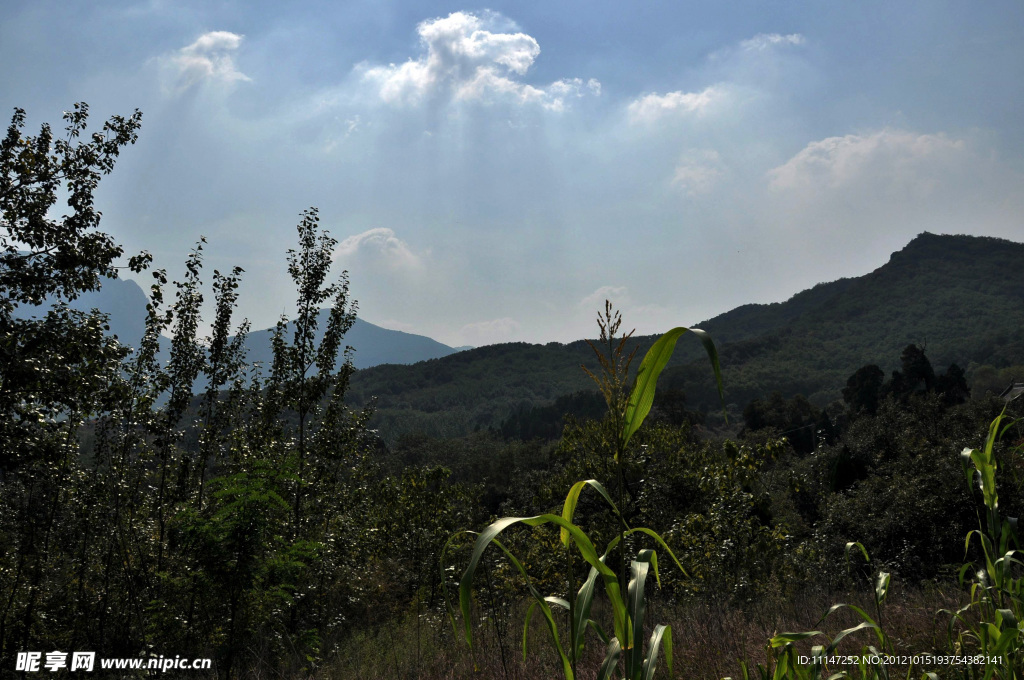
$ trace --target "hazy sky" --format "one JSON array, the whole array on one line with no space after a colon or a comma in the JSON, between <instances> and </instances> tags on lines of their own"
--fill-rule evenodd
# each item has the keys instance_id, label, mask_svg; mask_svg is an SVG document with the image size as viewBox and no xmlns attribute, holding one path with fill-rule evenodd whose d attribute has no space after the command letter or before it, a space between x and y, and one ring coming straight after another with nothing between
<instances>
[{"instance_id":1,"label":"hazy sky","mask_svg":"<svg viewBox=\"0 0 1024 680\"><path fill-rule=\"evenodd\" d=\"M626 325L647 334L698 322L743 303L780 301L815 283L870 272L921 231L989 235L1024 241L1024 3L1007 2L841 2L755 0L744 2L494 2L487 5L386 0L341 2L88 2L0 0L0 112L27 108L32 133L77 101L89 102L97 127L108 115L144 111L139 143L125 151L97 196L104 226L130 253L146 248L174 278L196 238L207 236L207 269L246 268L239 309L259 329L294 309L294 294L284 261L302 210L314 205L338 243L335 266L349 270L361 317L379 325L428 335L448 344L566 341L596 334L595 314L608 296L622 308Z\"/></svg>"}]
</instances>

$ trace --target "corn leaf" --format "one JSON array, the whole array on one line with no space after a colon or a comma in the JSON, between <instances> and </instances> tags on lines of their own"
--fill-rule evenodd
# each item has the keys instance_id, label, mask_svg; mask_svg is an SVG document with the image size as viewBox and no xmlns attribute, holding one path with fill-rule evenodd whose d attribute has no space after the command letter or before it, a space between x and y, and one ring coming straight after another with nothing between
<instances>
[{"instance_id":1,"label":"corn leaf","mask_svg":"<svg viewBox=\"0 0 1024 680\"><path fill-rule=\"evenodd\" d=\"M643 422L652 407L657 380L672 354L678 338L687 332L691 332L698 337L704 346L710 360L714 373L718 391L724 410L725 406L723 386L717 350L710 336L702 330L677 327L667 332L658 339L646 354L639 368L635 384L626 409L623 428L620 436L622 450Z\"/></svg>"},{"instance_id":2,"label":"corn leaf","mask_svg":"<svg viewBox=\"0 0 1024 680\"><path fill-rule=\"evenodd\" d=\"M656 669L657 656L660 649L664 645L664 653L669 676L672 677L672 639L670 626L660 624L655 627L648 644L648 651L643 663L641 680L653 680Z\"/></svg>"},{"instance_id":3,"label":"corn leaf","mask_svg":"<svg viewBox=\"0 0 1024 680\"><path fill-rule=\"evenodd\" d=\"M612 607L616 637L626 638L626 617L625 606L615 572L603 563L589 538L580 528L558 515L544 514L532 517L508 517L497 520L480 533L475 543L469 562L460 582L459 594L461 611L464 623L464 634L467 642L472 648L471 616L472 584L475 573L484 551L502 531L511 526L519 523L529 526L538 526L551 523L567 530L584 560L599 572ZM511 554L506 552L521 572L526 573ZM545 602L540 608L550 611Z\"/></svg>"},{"instance_id":4,"label":"corn leaf","mask_svg":"<svg viewBox=\"0 0 1024 680\"><path fill-rule=\"evenodd\" d=\"M622 521L627 531L629 528L607 490L601 483L594 479L588 480L580 481L574 484L567 495L563 505L562 518L571 523L574 521L574 515L579 499L581 493L586 486L590 486L599 492L611 507L615 513ZM564 527L560 531L560 539L563 545L568 547L570 542L569 533Z\"/></svg>"},{"instance_id":5,"label":"corn leaf","mask_svg":"<svg viewBox=\"0 0 1024 680\"><path fill-rule=\"evenodd\" d=\"M612 637L607 646L605 658L600 669L597 680L612 680L622 651L618 638Z\"/></svg>"}]
</instances>

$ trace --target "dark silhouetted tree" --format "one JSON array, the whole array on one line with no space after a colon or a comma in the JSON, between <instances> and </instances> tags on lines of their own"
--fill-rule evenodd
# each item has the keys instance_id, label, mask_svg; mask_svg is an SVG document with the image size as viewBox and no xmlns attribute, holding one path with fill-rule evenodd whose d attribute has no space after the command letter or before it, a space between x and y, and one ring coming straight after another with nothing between
<instances>
[{"instance_id":1,"label":"dark silhouetted tree","mask_svg":"<svg viewBox=\"0 0 1024 680\"><path fill-rule=\"evenodd\" d=\"M964 370L954 363L949 366L944 374L936 379L935 386L936 392L940 394L943 404L947 406L952 406L964 403L970 396L970 390L967 383Z\"/></svg>"},{"instance_id":2,"label":"dark silhouetted tree","mask_svg":"<svg viewBox=\"0 0 1024 680\"><path fill-rule=\"evenodd\" d=\"M846 386L842 391L844 401L849 404L852 412L857 413L864 412L872 415L876 414L880 396L880 391L883 385L885 378L884 372L876 365L871 364L858 369L847 381Z\"/></svg>"}]
</instances>

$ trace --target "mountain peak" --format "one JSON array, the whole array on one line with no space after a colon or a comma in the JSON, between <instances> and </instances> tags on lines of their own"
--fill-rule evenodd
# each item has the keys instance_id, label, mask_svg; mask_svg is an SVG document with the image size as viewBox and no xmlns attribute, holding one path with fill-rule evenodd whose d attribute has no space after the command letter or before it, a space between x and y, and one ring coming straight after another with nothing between
<instances>
[{"instance_id":1,"label":"mountain peak","mask_svg":"<svg viewBox=\"0 0 1024 680\"><path fill-rule=\"evenodd\" d=\"M976 258L1011 254L1024 255L1024 244L1019 243L1002 238L961 234L935 234L925 231L919 234L900 250L893 253L890 258L891 264L907 260L914 261L924 259L941 259L955 262Z\"/></svg>"}]
</instances>

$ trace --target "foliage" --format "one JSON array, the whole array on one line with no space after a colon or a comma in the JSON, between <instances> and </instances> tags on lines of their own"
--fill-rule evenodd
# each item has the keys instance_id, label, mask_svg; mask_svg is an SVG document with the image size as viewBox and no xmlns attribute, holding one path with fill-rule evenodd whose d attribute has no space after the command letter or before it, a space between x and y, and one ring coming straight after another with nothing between
<instances>
[{"instance_id":1,"label":"foliage","mask_svg":"<svg viewBox=\"0 0 1024 680\"><path fill-rule=\"evenodd\" d=\"M556 441L561 437L566 417L599 420L606 411L607 407L600 392L590 390L559 396L551 405L539 406L523 404L504 420L498 430L505 439Z\"/></svg>"},{"instance_id":2,"label":"foliage","mask_svg":"<svg viewBox=\"0 0 1024 680\"><path fill-rule=\"evenodd\" d=\"M796 452L802 455L810 454L823 441L829 444L834 443L837 433L834 425L825 410L815 407L802 395L798 395L787 401L780 393L776 391L764 399L754 400L743 409L743 416L745 427L744 432L756 432L770 429L776 436L785 436Z\"/></svg>"},{"instance_id":3,"label":"foliage","mask_svg":"<svg viewBox=\"0 0 1024 680\"><path fill-rule=\"evenodd\" d=\"M85 141L77 141L87 127L88 108L82 103L66 114L66 136L55 140L50 127L44 124L37 136L22 136L26 112L17 108L0 147L0 453L0 478L4 500L0 516L0 540L7 548L0 564L0 657L34 639L32 632L48 616L72 615L72 603L43 587L53 575L73 583L79 567L72 555L80 554L79 562L89 558L89 512L69 523L65 522L67 506L90 507L89 473L77 463L74 429L85 418L108 409L126 389L119 370L128 350L104 335L105 317L70 310L65 303L81 292L98 288L103 277L117 277L115 261L123 252L107 234L97 231L101 214L94 208L93 195L101 176L110 172L121 149L135 141L141 115L137 112L127 119L115 116ZM14 318L18 307L41 304L48 295L58 301L43 318ZM61 193L67 194L69 214L55 220L50 213ZM150 260L144 253L130 259L129 268L139 273ZM66 554L54 554L50 546L71 546ZM79 621L71 635L81 635L83 623ZM80 587L77 600L85 595Z\"/></svg>"},{"instance_id":4,"label":"foliage","mask_svg":"<svg viewBox=\"0 0 1024 680\"><path fill-rule=\"evenodd\" d=\"M983 449L963 449L961 456L968 489L980 491L982 511L979 515L979 528L967 533L965 549L969 549L973 537L981 544L981 567L969 562L960 569L960 585L969 585L970 601L956 612L945 610L938 613L948 616L947 636L948 646L943 655L971 658L972 662L957 661L950 666L956 677L1016 679L1024 672L1024 652L1019 623L1024 612L1021 570L1024 566L1019 554L1016 518L1004 518L1000 513L996 477L998 466L994 445L1014 423L1002 424L1005 410L991 422ZM890 678L890 667L883 658L896 652L891 640L884 631L882 613L891 582L891 574L880 570L873 579L874 617L855 605L833 604L822 620L844 607L855 611L862 622L838 633L826 646L818 645L812 648L810 665L800 661L795 642L822 635L821 631L778 634L770 640L775 668L759 666L757 670L763 678L823 678L829 671L829 658L835 655L841 639L863 630L871 631L879 643L866 645L859 654L858 677L866 679ZM846 545L847 558L853 548L858 548L867 561L868 553L862 544L852 541ZM827 676L831 678L851 677L845 669ZM907 677L922 663L911 659ZM927 671L925 677L937 678L935 671ZM917 655L916 658L929 659L932 655ZM968 574L975 575L968 583Z\"/></svg>"},{"instance_id":5,"label":"foliage","mask_svg":"<svg viewBox=\"0 0 1024 680\"><path fill-rule=\"evenodd\" d=\"M515 507L529 507L535 494L534 487L520 483L522 479L536 473L547 473L556 462L552 459L551 447L536 441L507 441L486 430L463 437L443 439L411 434L400 437L396 443L378 456L384 472L399 477L409 467L431 467L442 466L449 470L451 482L477 486L480 493L480 501L489 516L498 514L504 504L510 503Z\"/></svg>"},{"instance_id":6,"label":"foliage","mask_svg":"<svg viewBox=\"0 0 1024 680\"><path fill-rule=\"evenodd\" d=\"M86 142L76 141L87 130L88 106L80 103L64 114L66 136L55 140L51 128L44 124L38 136L21 136L26 117L24 109L16 109L6 136L0 144L0 209L3 233L0 237L0 289L3 293L1 309L6 316L18 304L41 304L47 296L56 295L64 299L73 299L80 292L99 288L101 277L116 278L117 270L113 263L123 252L108 235L97 231L101 215L95 208L93 194L102 175L110 173L123 146L135 143L142 115L137 109L128 119L115 115L103 125L102 131L92 133ZM48 215L62 189L68 193L67 203L72 212L57 221ZM133 259L133 271L138 272L149 256L143 255Z\"/></svg>"},{"instance_id":7,"label":"foliage","mask_svg":"<svg viewBox=\"0 0 1024 680\"><path fill-rule=\"evenodd\" d=\"M67 427L57 423L58 418L81 419L107 407L99 398L106 385L117 382L117 372L126 350L103 335L105 316L70 310L65 303L85 291L99 289L102 277L117 277L116 261L123 252L108 235L98 231L100 216L94 205L93 193L102 175L110 172L122 147L135 142L142 115L137 110L130 118L113 117L85 141L78 141L87 128L88 106L79 103L66 115L65 137L56 139L49 125L43 125L37 136L23 136L26 112L16 108L5 137L0 142L0 451L4 452L0 470L11 471L38 463L45 466L59 461ZM49 295L59 302L42 318L15 318L17 308L41 304ZM62 192L67 194L69 213L56 220L50 214ZM144 253L130 259L131 270L141 272L150 258Z\"/></svg>"},{"instance_id":8,"label":"foliage","mask_svg":"<svg viewBox=\"0 0 1024 680\"><path fill-rule=\"evenodd\" d=\"M958 462L947 454L950 449L961 449L977 437L977 423L991 417L991 405L984 401L947 408L938 395L923 394L905 404L886 398L875 417L861 417L851 421L835 445L820 448L808 463L795 466L794 485L817 494L817 499L805 496L804 519L813 524L824 549L834 553L834 549L823 546L829 541L861 540L872 556L888 570L906 577L929 578L954 571L962 556L962 537L974 521L974 510L969 496L957 481ZM869 534L862 531L866 523L873 528Z\"/></svg>"}]
</instances>

